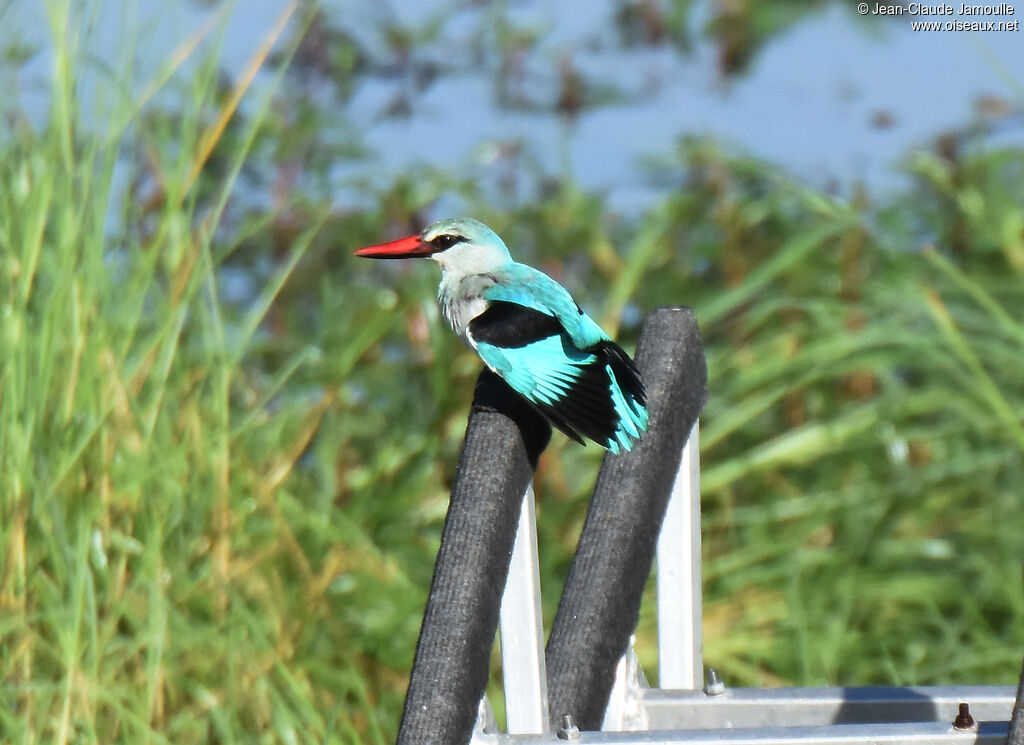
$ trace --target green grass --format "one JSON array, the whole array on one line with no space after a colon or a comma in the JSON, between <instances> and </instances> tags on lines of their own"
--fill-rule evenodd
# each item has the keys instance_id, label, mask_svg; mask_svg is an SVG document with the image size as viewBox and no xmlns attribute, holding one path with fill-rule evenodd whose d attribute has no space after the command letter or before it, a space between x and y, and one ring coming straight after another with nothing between
<instances>
[{"instance_id":1,"label":"green grass","mask_svg":"<svg viewBox=\"0 0 1024 745\"><path fill-rule=\"evenodd\" d=\"M248 69L265 71L258 84L218 79L215 26L187 41L152 79L134 79L130 56L104 67L89 62L90 37L79 5L54 0L47 8L56 40L50 118L38 131L14 116L0 133L0 730L15 743L383 743L394 737L478 361L438 324L431 267L382 267L352 260L349 249L385 236L446 193L458 192L528 260L554 272L630 347L639 329L631 319L660 304L690 304L701 322L711 377L702 433L705 567L705 656L730 685L1015 683L1024 646L1024 541L1018 521L1024 502L1024 205L1024 151L978 145L955 161L922 151L908 161L915 188L885 203L845 204L796 184L767 165L725 153L713 141L689 140L661 165L684 183L635 224L614 221L601 198L564 183L531 208L490 207L470 186L432 171L373 193L374 208L339 215L325 198L298 188L254 208L243 198L319 129L292 105L282 75L308 18L265 32L277 58L259 48ZM537 472L545 613L551 620L601 456L556 436ZM647 671L656 672L652 601L639 623L639 651ZM172 92L180 111L157 104ZM241 298L227 280L245 276Z\"/></svg>"},{"instance_id":2,"label":"green grass","mask_svg":"<svg viewBox=\"0 0 1024 745\"><path fill-rule=\"evenodd\" d=\"M189 742L246 740L321 742L328 739L384 741L373 686L357 660L369 645L349 639L354 624L342 624L345 590L337 584L348 574L385 577L397 589L404 575L347 514L284 486L325 416L338 416L338 390L282 398L282 391L320 358L310 346L291 351L267 377L249 359L265 343L261 328L278 292L323 225L323 218L301 231L248 308L233 308L223 300L218 273L238 245L215 234L265 113L254 114L228 141L219 138L233 101L215 91L216 66L202 65L190 86L193 113L148 130L129 100L115 101L109 121L83 116L73 50L58 45L53 109L45 132L13 131L5 140L0 192L4 197L0 230L4 271L2 393L3 624L1 729L11 742ZM160 191L148 205L117 191L114 173L130 147L145 148ZM417 606L402 595L380 604L398 625ZM200 168L215 144L224 149L222 176L207 179ZM54 3L50 22L64 28L74 8Z\"/></svg>"}]
</instances>

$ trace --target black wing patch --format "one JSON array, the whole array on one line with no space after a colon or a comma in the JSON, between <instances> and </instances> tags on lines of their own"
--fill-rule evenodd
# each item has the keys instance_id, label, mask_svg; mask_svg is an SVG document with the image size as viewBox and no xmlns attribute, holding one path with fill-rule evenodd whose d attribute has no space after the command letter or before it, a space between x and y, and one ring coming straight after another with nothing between
<instances>
[{"instance_id":1,"label":"black wing patch","mask_svg":"<svg viewBox=\"0 0 1024 745\"><path fill-rule=\"evenodd\" d=\"M584 368L565 396L553 404L534 402L538 409L559 429L574 440L583 443L584 436L603 446L614 436L620 425L620 414L616 411L611 394L611 382L608 372L609 366L617 383L627 399L631 398L641 405L646 407L646 394L638 369L626 352L613 342L605 341L585 350L598 358Z\"/></svg>"},{"instance_id":2,"label":"black wing patch","mask_svg":"<svg viewBox=\"0 0 1024 745\"><path fill-rule=\"evenodd\" d=\"M469 323L468 328L469 333L475 342L485 342L501 348L519 348L540 340L563 332L563 327L555 317L534 309L513 302L501 301L490 301L488 308Z\"/></svg>"},{"instance_id":3,"label":"black wing patch","mask_svg":"<svg viewBox=\"0 0 1024 745\"><path fill-rule=\"evenodd\" d=\"M594 362L584 366L563 397L554 403L528 399L555 427L582 445L587 437L604 447L620 427L620 414L615 408L611 392L612 376L627 400L632 399L642 406L646 406L646 395L639 371L630 356L612 341L604 341L583 350L578 350L557 318L537 310L509 301L491 301L487 309L468 324L468 331L475 343L485 342L500 348L520 348L552 336L559 336L567 351L588 353L596 356Z\"/></svg>"},{"instance_id":4,"label":"black wing patch","mask_svg":"<svg viewBox=\"0 0 1024 745\"><path fill-rule=\"evenodd\" d=\"M624 350L613 342L602 342L604 354L621 389L627 398L631 397L641 405L645 407L647 402L646 393L639 370L634 361Z\"/></svg>"}]
</instances>

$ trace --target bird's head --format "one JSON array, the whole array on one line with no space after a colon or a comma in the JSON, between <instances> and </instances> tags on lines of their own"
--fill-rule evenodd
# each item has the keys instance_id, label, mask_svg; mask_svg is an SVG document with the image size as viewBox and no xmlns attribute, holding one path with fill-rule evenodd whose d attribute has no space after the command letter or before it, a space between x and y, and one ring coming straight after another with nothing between
<instances>
[{"instance_id":1,"label":"bird's head","mask_svg":"<svg viewBox=\"0 0 1024 745\"><path fill-rule=\"evenodd\" d=\"M357 250L354 255L372 258L397 259L424 257L433 259L440 264L445 274L476 274L491 271L511 261L511 257L505 244L495 232L479 221L469 218L455 218L435 222L418 234Z\"/></svg>"}]
</instances>

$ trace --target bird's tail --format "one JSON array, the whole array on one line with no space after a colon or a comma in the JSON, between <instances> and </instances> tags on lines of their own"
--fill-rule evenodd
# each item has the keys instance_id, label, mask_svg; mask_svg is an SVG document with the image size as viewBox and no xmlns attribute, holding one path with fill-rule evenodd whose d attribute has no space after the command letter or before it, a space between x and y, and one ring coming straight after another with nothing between
<instances>
[{"instance_id":1,"label":"bird's tail","mask_svg":"<svg viewBox=\"0 0 1024 745\"><path fill-rule=\"evenodd\" d=\"M631 451L634 442L647 429L649 414L646 404L646 392L637 366L627 353L611 341L603 343L599 359L603 358L609 379L612 403L617 416L617 425L614 431L603 444L610 452L617 453L621 450Z\"/></svg>"}]
</instances>

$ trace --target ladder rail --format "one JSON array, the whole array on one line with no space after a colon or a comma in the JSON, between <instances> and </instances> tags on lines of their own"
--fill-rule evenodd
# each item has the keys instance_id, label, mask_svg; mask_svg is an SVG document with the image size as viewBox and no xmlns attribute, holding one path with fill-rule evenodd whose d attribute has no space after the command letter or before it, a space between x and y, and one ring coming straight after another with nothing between
<instances>
[{"instance_id":1,"label":"ladder rail","mask_svg":"<svg viewBox=\"0 0 1024 745\"><path fill-rule=\"evenodd\" d=\"M702 601L699 438L699 419L693 426L684 448L658 541L656 570L657 576L658 658L659 662L658 683L661 688L699 690L703 684L702 629Z\"/></svg>"},{"instance_id":2,"label":"ladder rail","mask_svg":"<svg viewBox=\"0 0 1024 745\"><path fill-rule=\"evenodd\" d=\"M501 604L499 625L506 714L506 731L511 734L544 733L548 723L548 701L544 649L544 641L536 524L536 506L532 481L524 493L506 585Z\"/></svg>"}]
</instances>

